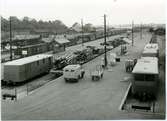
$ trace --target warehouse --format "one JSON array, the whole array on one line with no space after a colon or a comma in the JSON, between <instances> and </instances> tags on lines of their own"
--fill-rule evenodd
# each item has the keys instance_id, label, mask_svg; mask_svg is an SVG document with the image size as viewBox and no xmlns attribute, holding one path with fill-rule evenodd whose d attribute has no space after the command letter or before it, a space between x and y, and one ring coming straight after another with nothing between
<instances>
[{"instance_id":1,"label":"warehouse","mask_svg":"<svg viewBox=\"0 0 167 121\"><path fill-rule=\"evenodd\" d=\"M4 64L4 81L7 82L13 83L22 82L30 79L44 73L49 72L49 71L52 67L53 59L52 55L40 54L41 55L37 55L24 58L8 62Z\"/></svg>"}]
</instances>

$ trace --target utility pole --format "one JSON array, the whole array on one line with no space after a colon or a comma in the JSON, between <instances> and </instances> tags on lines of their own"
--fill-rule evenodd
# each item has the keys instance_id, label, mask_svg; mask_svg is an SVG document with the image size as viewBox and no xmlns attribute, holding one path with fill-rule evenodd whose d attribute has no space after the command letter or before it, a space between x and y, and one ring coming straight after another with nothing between
<instances>
[{"instance_id":1,"label":"utility pole","mask_svg":"<svg viewBox=\"0 0 167 121\"><path fill-rule=\"evenodd\" d=\"M104 57L104 64L106 68L107 65L107 59L106 46L106 15L104 13L104 48L105 52Z\"/></svg>"},{"instance_id":2,"label":"utility pole","mask_svg":"<svg viewBox=\"0 0 167 121\"><path fill-rule=\"evenodd\" d=\"M132 46L134 46L134 41L133 30L134 22L132 20Z\"/></svg>"},{"instance_id":3,"label":"utility pole","mask_svg":"<svg viewBox=\"0 0 167 121\"><path fill-rule=\"evenodd\" d=\"M83 19L81 19L82 32L82 46L84 46L83 35Z\"/></svg>"},{"instance_id":4,"label":"utility pole","mask_svg":"<svg viewBox=\"0 0 167 121\"><path fill-rule=\"evenodd\" d=\"M140 31L140 39L142 39L142 24L141 22Z\"/></svg>"},{"instance_id":5,"label":"utility pole","mask_svg":"<svg viewBox=\"0 0 167 121\"><path fill-rule=\"evenodd\" d=\"M12 54L12 36L11 23L11 16L10 16L9 20L10 24L9 22L10 30L10 43L9 41L10 45L10 60L12 60L13 59Z\"/></svg>"},{"instance_id":6,"label":"utility pole","mask_svg":"<svg viewBox=\"0 0 167 121\"><path fill-rule=\"evenodd\" d=\"M107 36L109 39L110 34L109 30L110 31L109 25L109 21L108 24Z\"/></svg>"},{"instance_id":7,"label":"utility pole","mask_svg":"<svg viewBox=\"0 0 167 121\"><path fill-rule=\"evenodd\" d=\"M15 101L17 101L17 88L15 86L15 97L16 95Z\"/></svg>"},{"instance_id":8,"label":"utility pole","mask_svg":"<svg viewBox=\"0 0 167 121\"><path fill-rule=\"evenodd\" d=\"M28 81L26 85L27 94L28 96Z\"/></svg>"}]
</instances>

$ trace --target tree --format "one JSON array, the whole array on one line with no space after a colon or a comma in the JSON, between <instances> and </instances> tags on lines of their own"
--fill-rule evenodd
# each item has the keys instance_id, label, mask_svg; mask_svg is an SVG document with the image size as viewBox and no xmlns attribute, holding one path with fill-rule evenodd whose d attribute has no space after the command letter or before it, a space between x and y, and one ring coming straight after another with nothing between
<instances>
[{"instance_id":1,"label":"tree","mask_svg":"<svg viewBox=\"0 0 167 121\"><path fill-rule=\"evenodd\" d=\"M95 27L92 27L94 26L90 23L86 24L85 25L83 28L85 32L90 32L95 31Z\"/></svg>"}]
</instances>

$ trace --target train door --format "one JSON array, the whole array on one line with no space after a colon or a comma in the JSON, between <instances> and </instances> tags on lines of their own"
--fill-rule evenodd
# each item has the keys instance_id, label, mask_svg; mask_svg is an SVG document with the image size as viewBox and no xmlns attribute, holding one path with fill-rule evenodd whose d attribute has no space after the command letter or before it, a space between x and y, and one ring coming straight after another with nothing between
<instances>
[{"instance_id":1,"label":"train door","mask_svg":"<svg viewBox=\"0 0 167 121\"><path fill-rule=\"evenodd\" d=\"M50 57L48 58L49 62L49 70L52 66L52 58Z\"/></svg>"}]
</instances>

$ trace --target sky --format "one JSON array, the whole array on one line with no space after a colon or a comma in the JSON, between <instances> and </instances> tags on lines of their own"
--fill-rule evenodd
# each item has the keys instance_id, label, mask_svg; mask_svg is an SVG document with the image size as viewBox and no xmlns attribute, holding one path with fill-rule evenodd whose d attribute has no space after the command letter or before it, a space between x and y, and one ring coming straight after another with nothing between
<instances>
[{"instance_id":1,"label":"sky","mask_svg":"<svg viewBox=\"0 0 167 121\"><path fill-rule=\"evenodd\" d=\"M21 19L25 16L39 20L41 20L40 19L45 21L52 20L60 20L65 24L68 26L71 26L76 22L80 23L82 18L84 23L91 23L94 25L103 25L103 17L105 13L107 17L106 20L107 20L107 24L112 25L129 24L133 21L138 24L143 23L165 23L166 21L165 17L166 15L166 0L0 0L0 7L1 15L6 18L10 16L16 16L20 19Z\"/></svg>"}]
</instances>

